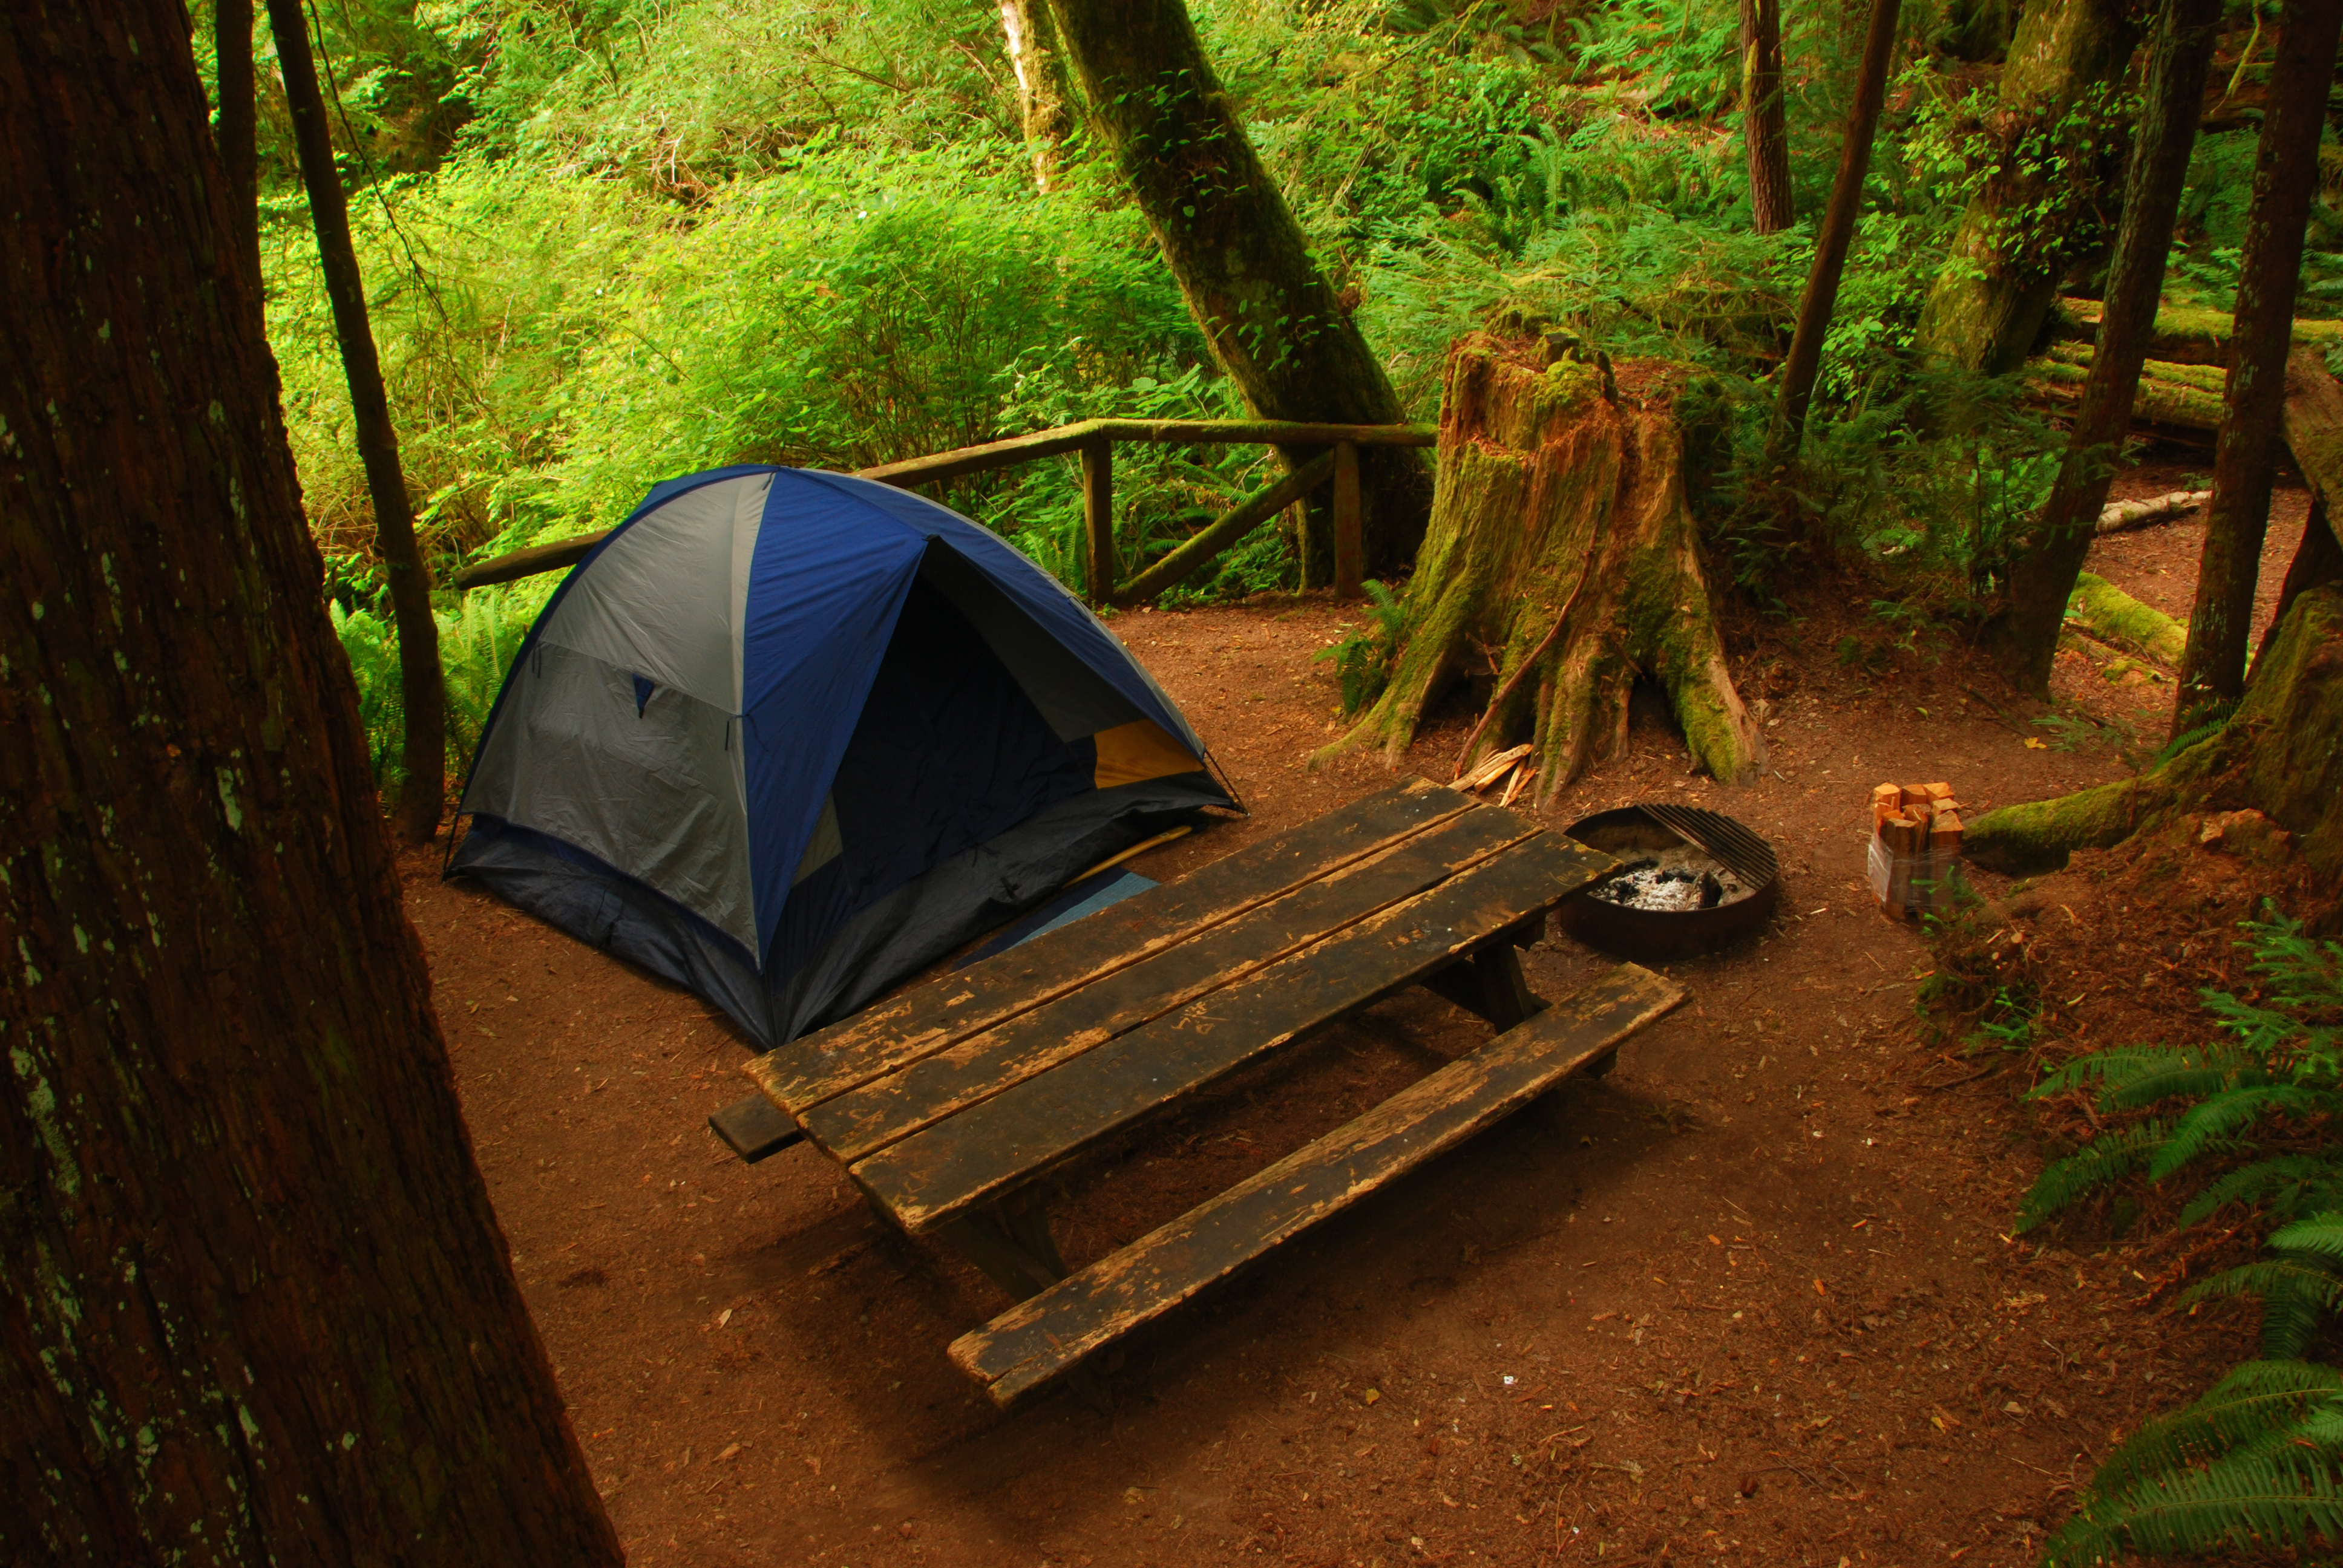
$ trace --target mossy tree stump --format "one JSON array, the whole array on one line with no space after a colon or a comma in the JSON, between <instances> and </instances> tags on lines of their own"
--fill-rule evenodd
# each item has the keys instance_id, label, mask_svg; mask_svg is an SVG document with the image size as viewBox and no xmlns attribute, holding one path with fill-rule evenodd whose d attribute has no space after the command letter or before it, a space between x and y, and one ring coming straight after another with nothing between
<instances>
[{"instance_id":1,"label":"mossy tree stump","mask_svg":"<svg viewBox=\"0 0 2343 1568\"><path fill-rule=\"evenodd\" d=\"M1433 508L1413 579L1400 603L1404 619L1381 689L1353 729L1327 752L1373 745L1395 763L1413 741L1427 709L1461 676L1493 674L1495 697L1459 769L1510 744L1534 743L1542 801L1624 743L1631 689L1639 674L1653 677L1669 694L1694 758L1719 780L1746 780L1764 762L1763 742L1728 675L1683 481L1683 442L1674 408L1688 371L1663 363L1586 364L1566 357L1548 367L1544 342L1466 335L1451 347L1445 372Z\"/></svg>"},{"instance_id":2,"label":"mossy tree stump","mask_svg":"<svg viewBox=\"0 0 2343 1568\"><path fill-rule=\"evenodd\" d=\"M2292 832L2311 868L2329 879L2343 877L2343 588L2327 585L2302 592L2288 610L2236 712L2218 730L2145 774L2051 800L1998 809L1970 823L1966 851L1984 863L2013 872L2056 869L2076 849L2110 847L2181 813L2252 808Z\"/></svg>"}]
</instances>

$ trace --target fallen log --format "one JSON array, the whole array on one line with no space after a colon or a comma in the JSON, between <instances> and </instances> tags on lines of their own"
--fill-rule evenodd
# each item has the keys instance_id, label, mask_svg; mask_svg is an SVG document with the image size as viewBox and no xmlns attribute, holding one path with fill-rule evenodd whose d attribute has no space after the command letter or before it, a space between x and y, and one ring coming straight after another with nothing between
<instances>
[{"instance_id":1,"label":"fallen log","mask_svg":"<svg viewBox=\"0 0 2343 1568\"><path fill-rule=\"evenodd\" d=\"M2225 367L2232 334L2231 315L2213 308L2166 305L2158 308L2148 350L2152 361ZM2102 311L2100 301L2066 297L2058 300L2052 312L2054 334L2061 340L2094 344ZM2295 345L2320 349L2343 348L2343 320L2296 319L2292 337Z\"/></svg>"},{"instance_id":2,"label":"fallen log","mask_svg":"<svg viewBox=\"0 0 2343 1568\"><path fill-rule=\"evenodd\" d=\"M2100 535L2126 531L2184 516L2203 505L2210 497L2210 490L2178 490L2153 498L2109 502L2102 510L2094 530Z\"/></svg>"},{"instance_id":3,"label":"fallen log","mask_svg":"<svg viewBox=\"0 0 2343 1568\"><path fill-rule=\"evenodd\" d=\"M2068 618L2100 641L2160 663L2168 668L2177 668L2186 644L2186 626L2141 603L2094 574L2081 573L2069 601Z\"/></svg>"}]
</instances>

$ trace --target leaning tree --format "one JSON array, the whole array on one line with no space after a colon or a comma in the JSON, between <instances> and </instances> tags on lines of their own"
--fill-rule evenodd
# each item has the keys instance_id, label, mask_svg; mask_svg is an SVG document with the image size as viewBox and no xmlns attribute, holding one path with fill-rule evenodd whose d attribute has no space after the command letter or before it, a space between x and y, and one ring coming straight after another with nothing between
<instances>
[{"instance_id":1,"label":"leaning tree","mask_svg":"<svg viewBox=\"0 0 2343 1568\"><path fill-rule=\"evenodd\" d=\"M0 990L0 1562L74 1564L617 1563L621 1556L527 1312L461 1116L417 936L405 920L347 669L327 616L260 322L177 0L18 0L0 24L0 920L10 972Z\"/></svg>"},{"instance_id":2,"label":"leaning tree","mask_svg":"<svg viewBox=\"0 0 2343 1568\"><path fill-rule=\"evenodd\" d=\"M1676 407L1689 371L1666 363L1585 361L1561 337L1510 338L1471 333L1452 346L1444 369L1435 504L1415 571L1399 604L1402 627L1366 713L1333 748L1377 747L1393 762L1411 747L1430 707L1460 678L1488 678L1494 694L1457 761L1458 772L1495 749L1531 743L1543 800L1624 742L1631 689L1639 676L1655 678L1668 692L1693 757L1719 780L1746 780L1764 762L1764 744L1728 674L1684 482L1684 444Z\"/></svg>"},{"instance_id":3,"label":"leaning tree","mask_svg":"<svg viewBox=\"0 0 2343 1568\"><path fill-rule=\"evenodd\" d=\"M2030 350L2055 300L2057 283L2079 251L2094 244L2106 186L2117 177L2132 131L2121 83L2148 14L2139 0L2033 0L2021 13L1983 126L1989 159L1924 307L1916 340L1924 355L1994 376L2015 370Z\"/></svg>"},{"instance_id":4,"label":"leaning tree","mask_svg":"<svg viewBox=\"0 0 2343 1568\"><path fill-rule=\"evenodd\" d=\"M1396 391L1312 254L1301 227L1250 141L1194 31L1182 0L1048 0L1101 137L1111 150L1215 358L1258 417L1307 422L1393 424L1406 417ZM1431 480L1411 447L1373 445L1360 448L1365 567L1372 573L1395 570L1415 553L1432 498ZM1331 580L1331 521L1313 510L1302 557L1307 579ZM1317 453L1283 452L1290 467L1301 467Z\"/></svg>"}]
</instances>

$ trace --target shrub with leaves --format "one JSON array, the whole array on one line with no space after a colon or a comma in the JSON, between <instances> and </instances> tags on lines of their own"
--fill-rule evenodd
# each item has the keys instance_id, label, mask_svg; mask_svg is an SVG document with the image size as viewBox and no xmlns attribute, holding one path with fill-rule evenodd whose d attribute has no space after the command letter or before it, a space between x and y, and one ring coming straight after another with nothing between
<instances>
[{"instance_id":1,"label":"shrub with leaves","mask_svg":"<svg viewBox=\"0 0 2343 1568\"><path fill-rule=\"evenodd\" d=\"M2271 911L2267 920L2243 923L2262 989L2258 1001L2208 989L2200 994L2231 1039L2204 1048L2131 1047L2087 1056L2049 1075L2033 1092L2035 1099L2088 1088L2101 1114L2164 1111L2109 1132L2044 1171L2022 1205L2017 1230L2030 1230L2094 1191L2139 1170L2157 1182L2218 1160L2244 1161L2199 1188L2179 1217L2186 1226L2242 1203L2288 1221L2268 1239L2268 1257L2210 1277L2186 1293L2186 1302L2248 1296L2262 1302L2261 1360L2237 1368L2191 1407L2145 1426L2102 1463L2076 1514L2046 1543L2046 1563L2098 1563L2131 1554L2170 1555L2343 1542L2343 1371L2303 1360L2343 1301L2343 1152L2327 1136L2343 1105L2343 946L2306 937L2300 924ZM2279 1119L2294 1135L2282 1151L2263 1153L2254 1136Z\"/></svg>"}]
</instances>

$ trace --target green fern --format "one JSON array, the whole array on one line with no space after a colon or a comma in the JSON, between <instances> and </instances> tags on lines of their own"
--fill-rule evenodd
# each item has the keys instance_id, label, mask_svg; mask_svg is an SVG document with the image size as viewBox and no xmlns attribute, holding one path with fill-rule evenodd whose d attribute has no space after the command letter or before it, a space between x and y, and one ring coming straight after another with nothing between
<instances>
[{"instance_id":1,"label":"green fern","mask_svg":"<svg viewBox=\"0 0 2343 1568\"><path fill-rule=\"evenodd\" d=\"M2268 1244L2274 1250L2313 1256L2343 1265L2343 1212L2328 1211L2288 1226L2270 1235Z\"/></svg>"},{"instance_id":2,"label":"green fern","mask_svg":"<svg viewBox=\"0 0 2343 1568\"><path fill-rule=\"evenodd\" d=\"M2182 1211L2177 1222L2183 1229L2200 1223L2231 1203L2256 1203L2282 1218L2291 1218L2309 1210L2343 1206L2343 1159L2325 1154L2288 1154L2263 1160L2226 1174L2200 1191Z\"/></svg>"},{"instance_id":3,"label":"green fern","mask_svg":"<svg viewBox=\"0 0 2343 1568\"><path fill-rule=\"evenodd\" d=\"M1383 583L1370 579L1363 585L1372 623L1334 646L1319 651L1316 659L1334 662L1342 689L1344 716L1353 715L1376 699L1382 693L1405 628L1405 608Z\"/></svg>"},{"instance_id":4,"label":"green fern","mask_svg":"<svg viewBox=\"0 0 2343 1568\"><path fill-rule=\"evenodd\" d=\"M2275 1112L2308 1117L2336 1110L2336 1095L2287 1084L2263 1084L2226 1090L2199 1103L2172 1125L2167 1142L2156 1153L2147 1171L2151 1180L2163 1181L2185 1166L2209 1154L2233 1152L2247 1147L2241 1135L2258 1122Z\"/></svg>"},{"instance_id":5,"label":"green fern","mask_svg":"<svg viewBox=\"0 0 2343 1568\"><path fill-rule=\"evenodd\" d=\"M2048 1165L2036 1180L2022 1204L2015 1228L2016 1233L2024 1234L2097 1189L2117 1180L2148 1161L2163 1145L2169 1132L2168 1123L2151 1121L2104 1134L2077 1151Z\"/></svg>"},{"instance_id":6,"label":"green fern","mask_svg":"<svg viewBox=\"0 0 2343 1568\"><path fill-rule=\"evenodd\" d=\"M2274 1440L2225 1455L2201 1469L2170 1469L2115 1497L2085 1507L2046 1543L2044 1562L2056 1564L2100 1563L2130 1555L2200 1555L2225 1549L2268 1549L2343 1538L2343 1491L2338 1491L2330 1452Z\"/></svg>"},{"instance_id":7,"label":"green fern","mask_svg":"<svg viewBox=\"0 0 2343 1568\"><path fill-rule=\"evenodd\" d=\"M2164 1471L2206 1462L2294 1423L2319 1395L2343 1394L2343 1370L2294 1360L2266 1360L2241 1363L2189 1407L2143 1425L2107 1456L2090 1483L2096 1493L2117 1493Z\"/></svg>"},{"instance_id":8,"label":"green fern","mask_svg":"<svg viewBox=\"0 0 2343 1568\"><path fill-rule=\"evenodd\" d=\"M2258 1060L2233 1048L2136 1046L2107 1050L2075 1060L2046 1076L2027 1097L2045 1098L2097 1082L2100 1091L2096 1103L2100 1111L2141 1108L2167 1098L2206 1095L2225 1087L2229 1074L2259 1065Z\"/></svg>"},{"instance_id":9,"label":"green fern","mask_svg":"<svg viewBox=\"0 0 2343 1568\"><path fill-rule=\"evenodd\" d=\"M2150 769L2160 767L2194 747L2218 735L2226 727L2238 706L2237 699L2227 699L2199 710L2200 723L2173 739L2154 756Z\"/></svg>"},{"instance_id":10,"label":"green fern","mask_svg":"<svg viewBox=\"0 0 2343 1568\"><path fill-rule=\"evenodd\" d=\"M2311 1342L2326 1317L2343 1306L2343 1279L2316 1259L2283 1257L2235 1267L2199 1282L2180 1298L2186 1302L2248 1296L2261 1299L2263 1312L2261 1330L2262 1349L2265 1358L2284 1359L2298 1356Z\"/></svg>"}]
</instances>

